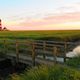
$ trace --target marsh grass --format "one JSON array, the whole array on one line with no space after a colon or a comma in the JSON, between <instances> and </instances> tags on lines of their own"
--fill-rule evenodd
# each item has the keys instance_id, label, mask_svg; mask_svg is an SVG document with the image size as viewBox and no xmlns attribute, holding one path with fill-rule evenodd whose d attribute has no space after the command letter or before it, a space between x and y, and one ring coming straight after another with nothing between
<instances>
[{"instance_id":1,"label":"marsh grass","mask_svg":"<svg viewBox=\"0 0 80 80\"><path fill-rule=\"evenodd\" d=\"M54 31L1 31L0 34L0 39L13 39L11 40L19 39L23 40L24 39L37 39L41 40L39 39L44 40L56 40L61 41L59 40L63 41L66 40L71 41L75 41L80 39L80 35L79 37L80 33L80 31L78 30L68 30L56 31L52 30Z\"/></svg>"},{"instance_id":2,"label":"marsh grass","mask_svg":"<svg viewBox=\"0 0 80 80\"><path fill-rule=\"evenodd\" d=\"M26 71L22 74L16 75L18 74L14 74L10 76L9 80L80 80L80 71L78 71L78 70L67 67L62 66L58 65L53 66L41 65L43 66L35 67L33 68L28 71Z\"/></svg>"},{"instance_id":3,"label":"marsh grass","mask_svg":"<svg viewBox=\"0 0 80 80\"><path fill-rule=\"evenodd\" d=\"M80 70L80 55L79 57L75 57L66 61L66 63L67 65L75 68L79 68Z\"/></svg>"}]
</instances>

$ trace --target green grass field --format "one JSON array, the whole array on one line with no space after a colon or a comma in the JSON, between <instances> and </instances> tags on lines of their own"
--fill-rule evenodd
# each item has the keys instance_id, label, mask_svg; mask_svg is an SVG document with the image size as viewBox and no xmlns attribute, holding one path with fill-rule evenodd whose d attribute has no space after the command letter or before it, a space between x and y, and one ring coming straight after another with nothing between
<instances>
[{"instance_id":1,"label":"green grass field","mask_svg":"<svg viewBox=\"0 0 80 80\"><path fill-rule=\"evenodd\" d=\"M56 40L61 41L59 40L65 41L63 40L71 41L75 41L80 39L80 30L64 30L58 31L54 30L56 31L0 31L0 40L5 39L12 39L10 40L17 39L22 39L20 40L25 39L33 39L46 40Z\"/></svg>"},{"instance_id":2,"label":"green grass field","mask_svg":"<svg viewBox=\"0 0 80 80\"><path fill-rule=\"evenodd\" d=\"M17 48L13 46L15 46L15 43L10 43L12 42L16 40L16 39L21 40L32 39L36 40L34 39L41 40L49 40L62 41L66 41L64 40L71 41L76 41L80 39L80 30L73 30L75 31L70 30L66 31L68 30L64 31L0 31L0 41L1 39L0 44L0 51L1 49L0 54L1 58L5 52L6 50L9 54L9 51L16 53L16 49L14 48ZM5 80L80 80L80 71L71 67L70 69L70 67L58 66L48 67L50 66L40 66L42 67L38 67L30 69L28 72L26 71L20 74L20 75L15 74L11 75L8 79ZM68 63L67 61L67 64L75 67L76 66L79 64L77 60L78 60L77 58L76 63L74 60ZM8 44L7 49L4 48L4 41L2 40L8 40L10 41L5 44ZM21 45L20 48L26 48L26 47ZM74 65L74 61L76 64L77 65ZM23 53L25 52L20 52ZM10 44L12 45L9 45Z\"/></svg>"}]
</instances>

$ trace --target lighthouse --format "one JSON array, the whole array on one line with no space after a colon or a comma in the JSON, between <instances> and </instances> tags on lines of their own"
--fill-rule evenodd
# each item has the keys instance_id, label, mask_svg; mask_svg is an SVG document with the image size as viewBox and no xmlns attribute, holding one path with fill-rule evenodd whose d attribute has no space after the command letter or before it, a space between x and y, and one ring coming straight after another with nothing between
<instances>
[{"instance_id":1,"label":"lighthouse","mask_svg":"<svg viewBox=\"0 0 80 80\"><path fill-rule=\"evenodd\" d=\"M0 18L0 32L2 29L2 22Z\"/></svg>"}]
</instances>

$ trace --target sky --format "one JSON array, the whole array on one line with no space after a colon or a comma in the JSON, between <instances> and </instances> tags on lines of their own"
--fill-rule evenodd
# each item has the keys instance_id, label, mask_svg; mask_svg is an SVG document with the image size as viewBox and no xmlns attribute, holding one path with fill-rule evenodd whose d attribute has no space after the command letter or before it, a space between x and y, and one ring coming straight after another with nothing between
<instances>
[{"instance_id":1,"label":"sky","mask_svg":"<svg viewBox=\"0 0 80 80\"><path fill-rule=\"evenodd\" d=\"M11 30L57 30L76 29L80 29L80 0L0 0L0 18L2 19L2 23L3 27L6 27Z\"/></svg>"}]
</instances>

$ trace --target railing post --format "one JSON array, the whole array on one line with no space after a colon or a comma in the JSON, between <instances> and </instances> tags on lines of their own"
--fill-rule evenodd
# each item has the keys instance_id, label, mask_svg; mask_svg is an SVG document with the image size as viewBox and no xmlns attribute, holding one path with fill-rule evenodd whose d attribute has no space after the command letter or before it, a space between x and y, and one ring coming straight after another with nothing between
<instances>
[{"instance_id":1,"label":"railing post","mask_svg":"<svg viewBox=\"0 0 80 80\"><path fill-rule=\"evenodd\" d=\"M57 47L55 46L54 45L53 50L54 62L55 64L57 61Z\"/></svg>"},{"instance_id":2,"label":"railing post","mask_svg":"<svg viewBox=\"0 0 80 80\"><path fill-rule=\"evenodd\" d=\"M35 66L35 46L33 42L32 43L32 65Z\"/></svg>"},{"instance_id":3,"label":"railing post","mask_svg":"<svg viewBox=\"0 0 80 80\"><path fill-rule=\"evenodd\" d=\"M19 61L19 45L17 40L16 42L16 63L20 62Z\"/></svg>"},{"instance_id":4,"label":"railing post","mask_svg":"<svg viewBox=\"0 0 80 80\"><path fill-rule=\"evenodd\" d=\"M66 58L67 48L67 42L65 42L64 47L65 48L64 55L64 62L66 62Z\"/></svg>"},{"instance_id":5,"label":"railing post","mask_svg":"<svg viewBox=\"0 0 80 80\"><path fill-rule=\"evenodd\" d=\"M6 41L4 39L4 50L3 52L5 55L6 51Z\"/></svg>"},{"instance_id":6,"label":"railing post","mask_svg":"<svg viewBox=\"0 0 80 80\"><path fill-rule=\"evenodd\" d=\"M44 40L43 45L43 56L44 60L46 57L45 53L46 49L46 42Z\"/></svg>"},{"instance_id":7,"label":"railing post","mask_svg":"<svg viewBox=\"0 0 80 80\"><path fill-rule=\"evenodd\" d=\"M4 40L3 43L3 50L1 51L2 53L2 57L6 57L7 50L5 49L7 48L6 45L6 40Z\"/></svg>"}]
</instances>

